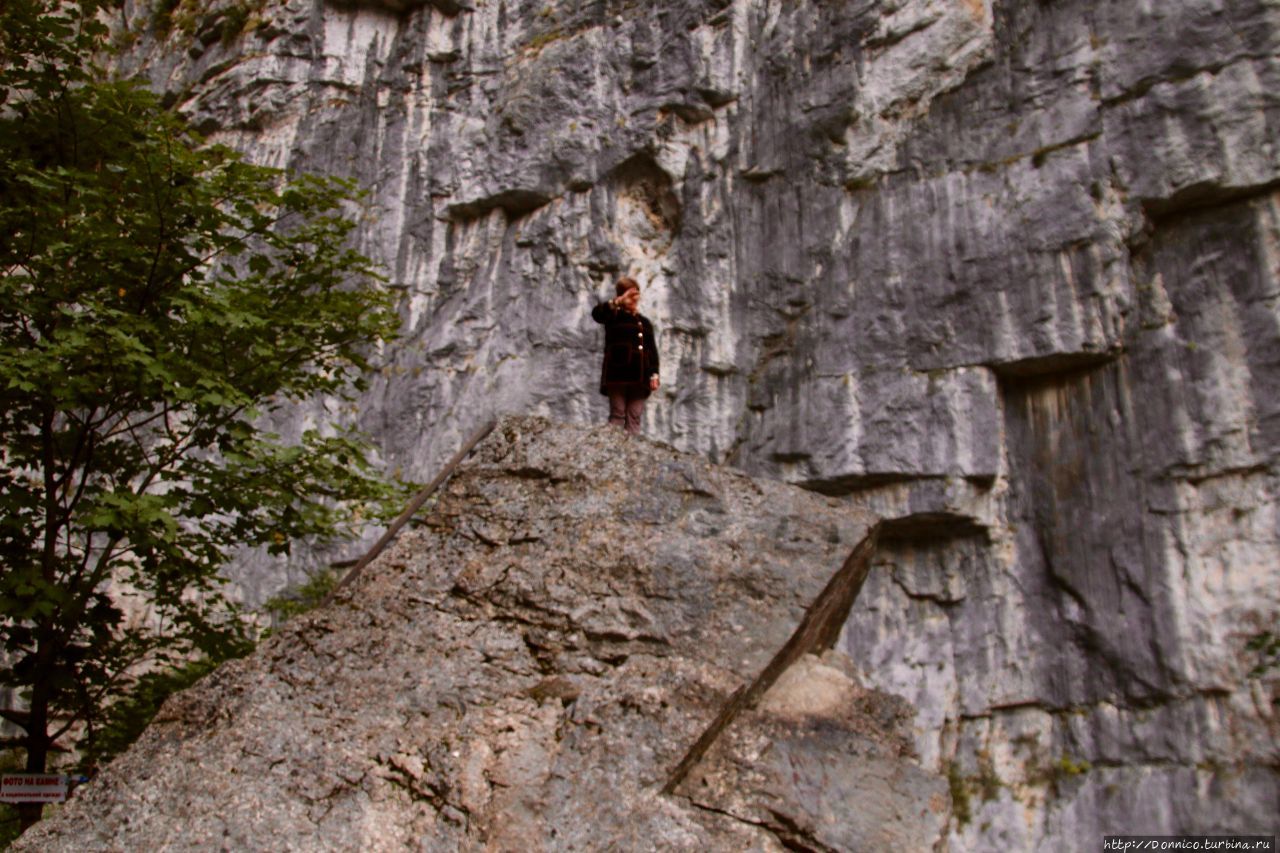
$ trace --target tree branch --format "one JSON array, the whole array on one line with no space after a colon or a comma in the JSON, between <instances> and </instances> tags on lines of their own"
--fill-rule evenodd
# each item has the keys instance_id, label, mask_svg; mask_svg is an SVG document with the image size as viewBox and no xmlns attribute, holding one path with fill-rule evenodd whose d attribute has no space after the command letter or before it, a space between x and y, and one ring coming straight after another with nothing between
<instances>
[{"instance_id":1,"label":"tree branch","mask_svg":"<svg viewBox=\"0 0 1280 853\"><path fill-rule=\"evenodd\" d=\"M0 709L0 717L8 721L25 729L28 725L30 721L30 712L25 710L11 709Z\"/></svg>"}]
</instances>

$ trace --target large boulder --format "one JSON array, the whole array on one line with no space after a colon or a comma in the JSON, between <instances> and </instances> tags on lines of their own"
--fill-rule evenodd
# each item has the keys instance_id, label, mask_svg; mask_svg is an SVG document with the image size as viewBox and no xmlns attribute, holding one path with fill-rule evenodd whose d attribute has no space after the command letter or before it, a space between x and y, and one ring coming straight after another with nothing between
<instances>
[{"instance_id":1,"label":"large boulder","mask_svg":"<svg viewBox=\"0 0 1280 853\"><path fill-rule=\"evenodd\" d=\"M166 704L142 739L59 812L22 837L15 850L345 849L637 850L926 849L941 837L951 812L946 781L913 760L908 704L865 687L846 656L829 650L872 559L871 517L840 502L779 483L759 481L606 427L584 429L524 418L504 420L410 530L331 605L289 623L248 658L228 665Z\"/></svg>"}]
</instances>

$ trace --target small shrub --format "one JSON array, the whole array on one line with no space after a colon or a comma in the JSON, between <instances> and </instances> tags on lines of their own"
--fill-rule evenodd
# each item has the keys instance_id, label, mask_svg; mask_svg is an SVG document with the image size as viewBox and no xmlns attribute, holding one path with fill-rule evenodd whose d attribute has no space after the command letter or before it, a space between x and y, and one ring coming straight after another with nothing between
<instances>
[{"instance_id":1,"label":"small shrub","mask_svg":"<svg viewBox=\"0 0 1280 853\"><path fill-rule=\"evenodd\" d=\"M241 4L230 7L224 12L221 24L220 39L223 46L228 46L244 31L253 11L248 5Z\"/></svg>"},{"instance_id":2,"label":"small shrub","mask_svg":"<svg viewBox=\"0 0 1280 853\"><path fill-rule=\"evenodd\" d=\"M92 773L128 749L141 735L170 696L191 686L228 660L243 656L252 650L252 643L245 642L228 648L224 657L206 657L148 672L139 677L130 691L106 709L103 722L95 728L83 745L80 767L83 772Z\"/></svg>"},{"instance_id":3,"label":"small shrub","mask_svg":"<svg viewBox=\"0 0 1280 853\"><path fill-rule=\"evenodd\" d=\"M21 834L20 816L15 806L7 803L0 803L0 849L7 849L12 842ZM21 771L25 768L25 758L22 750L10 749L0 753L0 772Z\"/></svg>"},{"instance_id":4,"label":"small shrub","mask_svg":"<svg viewBox=\"0 0 1280 853\"><path fill-rule=\"evenodd\" d=\"M1065 754L1063 754L1059 759L1056 766L1059 774L1059 778L1082 775L1092 769L1091 763L1086 760L1076 760Z\"/></svg>"},{"instance_id":5,"label":"small shrub","mask_svg":"<svg viewBox=\"0 0 1280 853\"><path fill-rule=\"evenodd\" d=\"M1272 670L1280 667L1280 637L1268 631L1263 631L1250 638L1244 648L1257 654L1259 662L1249 671L1249 677L1256 678L1262 677Z\"/></svg>"},{"instance_id":6,"label":"small shrub","mask_svg":"<svg viewBox=\"0 0 1280 853\"><path fill-rule=\"evenodd\" d=\"M336 567L329 567L318 571L309 577L305 583L294 589L273 597L264 604L264 610L272 616L273 623L277 625L295 616L309 611L320 605L341 580L342 570Z\"/></svg>"},{"instance_id":7,"label":"small shrub","mask_svg":"<svg viewBox=\"0 0 1280 853\"><path fill-rule=\"evenodd\" d=\"M156 0L151 12L151 20L152 26L157 35L162 36L166 35L172 30L174 23L174 14L182 3L182 0Z\"/></svg>"},{"instance_id":8,"label":"small shrub","mask_svg":"<svg viewBox=\"0 0 1280 853\"><path fill-rule=\"evenodd\" d=\"M972 820L972 807L969 789L968 781L961 773L958 762L953 761L948 764L947 778L952 802L952 812L959 826L964 826Z\"/></svg>"},{"instance_id":9,"label":"small shrub","mask_svg":"<svg viewBox=\"0 0 1280 853\"><path fill-rule=\"evenodd\" d=\"M983 801L990 801L998 798L1000 789L1005 786L995 771L993 761L989 751L984 749L978 752L979 771L976 781Z\"/></svg>"}]
</instances>

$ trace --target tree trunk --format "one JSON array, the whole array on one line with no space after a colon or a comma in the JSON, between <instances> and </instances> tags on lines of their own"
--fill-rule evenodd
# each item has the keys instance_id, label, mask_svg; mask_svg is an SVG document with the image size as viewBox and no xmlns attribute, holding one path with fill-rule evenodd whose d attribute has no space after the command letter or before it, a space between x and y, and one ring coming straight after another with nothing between
<instances>
[{"instance_id":1,"label":"tree trunk","mask_svg":"<svg viewBox=\"0 0 1280 853\"><path fill-rule=\"evenodd\" d=\"M54 627L46 620L41 620L37 628L39 638L36 650L35 678L32 689L29 717L26 727L27 773L46 773L49 747L48 722L51 691L47 675L55 657ZM53 430L56 413L51 405L46 407L41 427L43 446L45 499L44 541L42 553L42 577L47 584L56 585L56 559L57 537L60 527L60 509L57 498L56 457ZM44 803L17 803L22 833L42 819Z\"/></svg>"},{"instance_id":2,"label":"tree trunk","mask_svg":"<svg viewBox=\"0 0 1280 853\"><path fill-rule=\"evenodd\" d=\"M46 773L50 742L48 734L49 692L47 685L37 682L33 688L29 719L26 724L27 732L27 752L26 771L32 773ZM24 832L42 819L44 804L39 802L21 803L16 805L20 820L20 829Z\"/></svg>"},{"instance_id":3,"label":"tree trunk","mask_svg":"<svg viewBox=\"0 0 1280 853\"><path fill-rule=\"evenodd\" d=\"M20 831L24 832L32 826L36 824L42 819L42 815L44 804L39 802L17 803L16 808L18 812L20 820Z\"/></svg>"}]
</instances>

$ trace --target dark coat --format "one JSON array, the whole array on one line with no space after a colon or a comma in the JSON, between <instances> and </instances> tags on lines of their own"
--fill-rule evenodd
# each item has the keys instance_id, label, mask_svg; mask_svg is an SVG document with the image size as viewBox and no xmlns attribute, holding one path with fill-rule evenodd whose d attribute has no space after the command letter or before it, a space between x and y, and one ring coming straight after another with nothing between
<instances>
[{"instance_id":1,"label":"dark coat","mask_svg":"<svg viewBox=\"0 0 1280 853\"><path fill-rule=\"evenodd\" d=\"M622 390L630 396L648 397L650 393L650 378L659 374L659 358L652 323L643 315L631 313L605 302L595 306L592 312L592 320L605 326L605 343L599 393L607 395L611 389Z\"/></svg>"}]
</instances>

